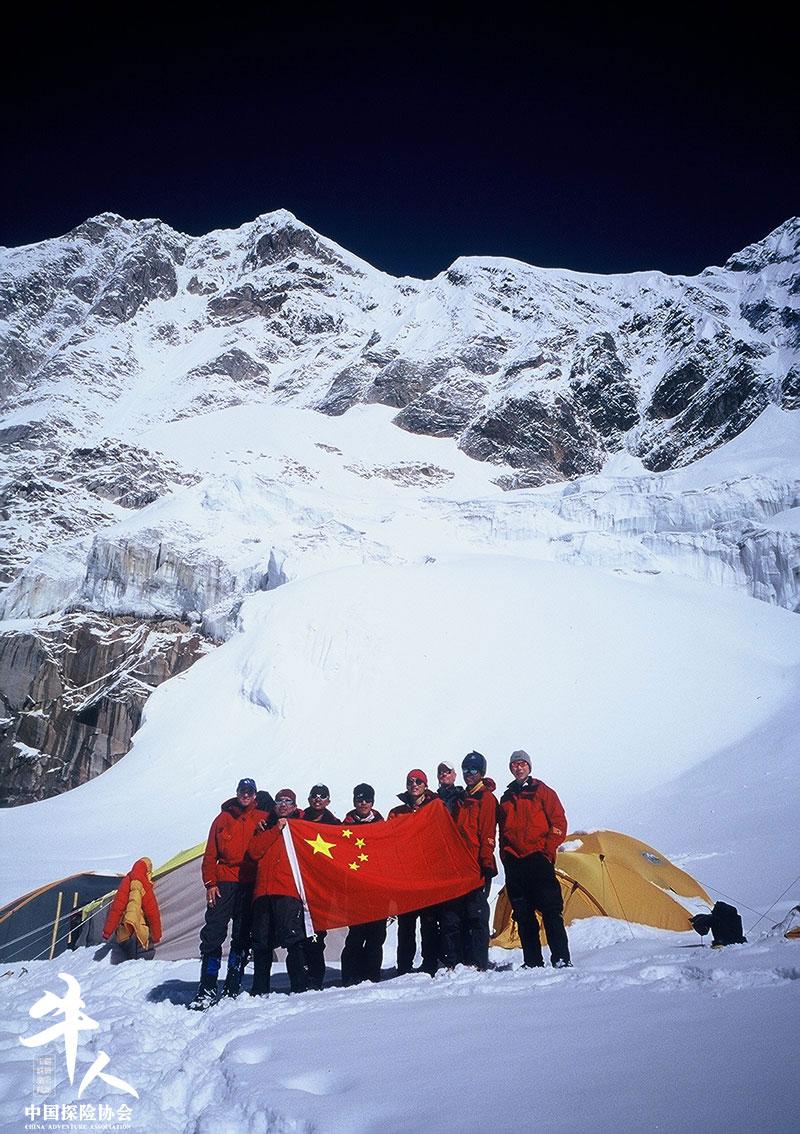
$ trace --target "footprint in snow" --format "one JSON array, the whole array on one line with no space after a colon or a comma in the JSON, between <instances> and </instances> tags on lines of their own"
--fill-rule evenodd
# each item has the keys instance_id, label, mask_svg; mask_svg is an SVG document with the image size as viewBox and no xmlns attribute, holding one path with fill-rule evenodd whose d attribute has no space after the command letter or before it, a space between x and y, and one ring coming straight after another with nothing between
<instances>
[{"instance_id":1,"label":"footprint in snow","mask_svg":"<svg viewBox=\"0 0 800 1134\"><path fill-rule=\"evenodd\" d=\"M225 1048L223 1053L225 1060L234 1063L246 1065L257 1065L269 1061L273 1054L272 1047L268 1044L258 1040L254 1037L241 1037L230 1042Z\"/></svg>"},{"instance_id":2,"label":"footprint in snow","mask_svg":"<svg viewBox=\"0 0 800 1134\"><path fill-rule=\"evenodd\" d=\"M322 1096L343 1093L351 1087L351 1081L337 1073L320 1070L314 1070L285 1080L283 1085L289 1089L301 1091L313 1095Z\"/></svg>"}]
</instances>

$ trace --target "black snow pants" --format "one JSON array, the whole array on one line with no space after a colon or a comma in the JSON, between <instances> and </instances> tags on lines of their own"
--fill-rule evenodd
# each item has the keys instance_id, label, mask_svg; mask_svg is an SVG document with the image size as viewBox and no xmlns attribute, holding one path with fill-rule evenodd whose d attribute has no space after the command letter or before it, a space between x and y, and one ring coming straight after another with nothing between
<instances>
[{"instance_id":1,"label":"black snow pants","mask_svg":"<svg viewBox=\"0 0 800 1134\"><path fill-rule=\"evenodd\" d=\"M373 982L380 981L383 956L383 947L387 932L386 919L350 927L341 956L342 985L350 986L367 980Z\"/></svg>"},{"instance_id":2,"label":"black snow pants","mask_svg":"<svg viewBox=\"0 0 800 1134\"><path fill-rule=\"evenodd\" d=\"M544 854L538 852L522 858L506 856L504 860L507 894L513 910L523 950L524 964L531 966L542 966L543 960L536 910L541 914L553 966L559 961L570 963L568 940L563 920L563 898L554 866Z\"/></svg>"},{"instance_id":3,"label":"black snow pants","mask_svg":"<svg viewBox=\"0 0 800 1134\"><path fill-rule=\"evenodd\" d=\"M457 899L443 904L440 915L441 955L444 965L450 969L460 962L484 971L488 966L489 930L489 911L488 896L491 885L490 879L482 886Z\"/></svg>"},{"instance_id":4,"label":"black snow pants","mask_svg":"<svg viewBox=\"0 0 800 1134\"><path fill-rule=\"evenodd\" d=\"M206 907L205 922L200 934L200 957L211 956L221 958L223 944L227 935L229 922L232 922L230 951L244 957L250 948L251 940L251 919L252 887L243 885L238 882L228 881L217 884L220 892L215 905Z\"/></svg>"},{"instance_id":5,"label":"black snow pants","mask_svg":"<svg viewBox=\"0 0 800 1134\"><path fill-rule=\"evenodd\" d=\"M399 915L397 921L397 975L403 975L412 972L416 951L416 923L419 918L420 928L422 963L422 970L432 976L437 972L439 959L439 919L441 907L437 905L417 911Z\"/></svg>"}]
</instances>

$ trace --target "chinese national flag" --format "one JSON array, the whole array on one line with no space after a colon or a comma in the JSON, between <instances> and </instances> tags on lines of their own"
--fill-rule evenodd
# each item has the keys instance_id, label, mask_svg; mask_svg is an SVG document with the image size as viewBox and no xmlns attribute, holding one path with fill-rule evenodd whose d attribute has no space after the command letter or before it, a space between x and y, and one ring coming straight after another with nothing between
<instances>
[{"instance_id":1,"label":"chinese national flag","mask_svg":"<svg viewBox=\"0 0 800 1134\"><path fill-rule=\"evenodd\" d=\"M315 932L364 923L412 911L460 896L482 886L482 875L445 807L437 800L410 814L369 824L327 825L301 820L289 820L284 837L267 853L275 857L271 868L270 893L298 897L298 889L284 839L290 836L308 909Z\"/></svg>"}]
</instances>

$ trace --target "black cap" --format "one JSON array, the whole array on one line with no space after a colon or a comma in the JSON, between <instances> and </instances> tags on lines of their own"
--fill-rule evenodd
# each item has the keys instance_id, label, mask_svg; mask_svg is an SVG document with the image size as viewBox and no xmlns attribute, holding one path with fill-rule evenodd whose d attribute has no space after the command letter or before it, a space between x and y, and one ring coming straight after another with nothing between
<instances>
[{"instance_id":1,"label":"black cap","mask_svg":"<svg viewBox=\"0 0 800 1134\"><path fill-rule=\"evenodd\" d=\"M366 783L362 783L355 786L353 790L353 799L354 803L367 801L366 802L374 803L375 795L374 788L370 785Z\"/></svg>"},{"instance_id":2,"label":"black cap","mask_svg":"<svg viewBox=\"0 0 800 1134\"><path fill-rule=\"evenodd\" d=\"M481 776L485 775L487 765L485 757L480 753L476 751L471 751L462 761L462 772L476 772Z\"/></svg>"},{"instance_id":3,"label":"black cap","mask_svg":"<svg viewBox=\"0 0 800 1134\"><path fill-rule=\"evenodd\" d=\"M242 791L248 791L255 795L257 790L255 780L251 778L242 778L237 785L237 794Z\"/></svg>"},{"instance_id":4,"label":"black cap","mask_svg":"<svg viewBox=\"0 0 800 1134\"><path fill-rule=\"evenodd\" d=\"M309 799L315 796L326 798L330 798L330 793L328 787L325 785L320 783L313 786L309 792Z\"/></svg>"}]
</instances>

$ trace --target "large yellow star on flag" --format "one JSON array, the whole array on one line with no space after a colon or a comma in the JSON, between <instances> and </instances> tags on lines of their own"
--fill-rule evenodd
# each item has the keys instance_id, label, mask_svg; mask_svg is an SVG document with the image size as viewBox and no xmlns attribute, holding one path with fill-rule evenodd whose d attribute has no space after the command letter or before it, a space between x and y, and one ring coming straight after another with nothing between
<instances>
[{"instance_id":1,"label":"large yellow star on flag","mask_svg":"<svg viewBox=\"0 0 800 1134\"><path fill-rule=\"evenodd\" d=\"M315 855L319 853L324 855L332 859L334 857L331 853L332 848L337 844L327 842L323 839L321 834L318 834L314 840L306 839L306 843L311 846Z\"/></svg>"}]
</instances>

